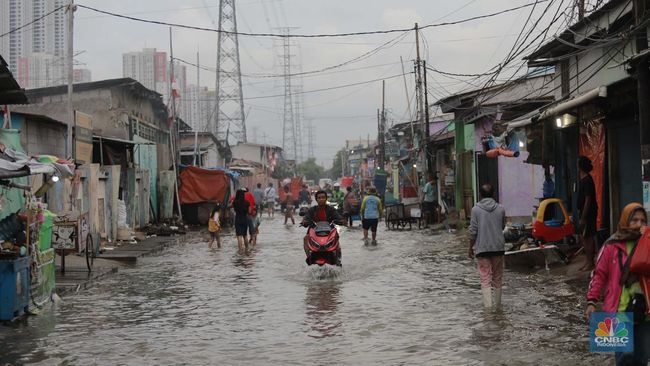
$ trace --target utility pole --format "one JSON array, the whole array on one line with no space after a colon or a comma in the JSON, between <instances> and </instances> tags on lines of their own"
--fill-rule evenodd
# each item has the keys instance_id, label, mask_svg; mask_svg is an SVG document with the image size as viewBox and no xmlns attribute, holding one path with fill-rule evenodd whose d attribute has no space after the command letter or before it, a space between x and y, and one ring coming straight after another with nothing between
<instances>
[{"instance_id":1,"label":"utility pole","mask_svg":"<svg viewBox=\"0 0 650 366\"><path fill-rule=\"evenodd\" d=\"M642 178L644 191L649 190L650 182L650 71L648 67L649 55L646 54L635 61L635 67L637 82L637 90L640 136L641 159L642 165ZM635 21L635 25L640 28L634 34L636 53L638 55L648 49L647 26L641 26L647 18L647 0L634 0L633 2Z\"/></svg>"},{"instance_id":2,"label":"utility pole","mask_svg":"<svg viewBox=\"0 0 650 366\"><path fill-rule=\"evenodd\" d=\"M170 93L172 120L172 127L169 132L170 136L170 142L172 159L172 163L175 180L174 181L174 187L177 199L176 199L179 218L182 222L182 215L179 192L178 185L178 178L177 165L180 159L177 150L177 145L179 129L176 111L176 100L172 83L172 79L174 78L174 61L173 52L172 29L170 26L169 30L170 52L170 76L168 79Z\"/></svg>"},{"instance_id":3,"label":"utility pole","mask_svg":"<svg viewBox=\"0 0 650 366\"><path fill-rule=\"evenodd\" d=\"M410 97L409 96L407 84L406 75L404 67L404 64L402 56L400 56L400 61L402 69L404 85L405 89L407 105L408 112L409 118L412 125L412 121L413 117L411 111Z\"/></svg>"},{"instance_id":4,"label":"utility pole","mask_svg":"<svg viewBox=\"0 0 650 366\"><path fill-rule=\"evenodd\" d=\"M420 136L419 148L426 154L427 145L426 141L428 133L426 132L427 128L425 118L425 111L423 86L421 64L419 41L419 28L417 23L415 23L416 47L416 68L417 80L416 85L418 108L418 118L420 125ZM426 159L420 163L424 165L424 169L425 177L427 172Z\"/></svg>"},{"instance_id":5,"label":"utility pole","mask_svg":"<svg viewBox=\"0 0 650 366\"><path fill-rule=\"evenodd\" d=\"M193 165L196 167L199 155L198 138L198 133L199 121L193 121L194 129L195 129L194 150ZM200 86L200 62L199 53L197 49L196 59L197 83L197 92L196 97L199 98ZM194 105L193 100L188 102L192 103L192 108ZM198 108L198 100L196 104Z\"/></svg>"},{"instance_id":6,"label":"utility pole","mask_svg":"<svg viewBox=\"0 0 650 366\"><path fill-rule=\"evenodd\" d=\"M386 120L385 97L385 80L382 80L382 103L381 114L378 110L378 139L379 149L379 158L377 164L377 168L384 169L386 160L385 155L385 132Z\"/></svg>"},{"instance_id":7,"label":"utility pole","mask_svg":"<svg viewBox=\"0 0 650 366\"><path fill-rule=\"evenodd\" d=\"M66 59L67 77L67 109L69 120L67 126L66 149L66 157L75 158L73 151L73 127L75 124L75 115L72 102L73 94L73 65L74 49L73 45L74 23L74 13L76 10L76 5L74 4L74 0L70 0L66 10L68 16L67 19L68 20L67 25L68 30L67 35L67 55Z\"/></svg>"},{"instance_id":8,"label":"utility pole","mask_svg":"<svg viewBox=\"0 0 650 366\"><path fill-rule=\"evenodd\" d=\"M580 20L584 18L585 12L585 0L577 0L577 4L576 5L578 8L578 19Z\"/></svg>"},{"instance_id":9,"label":"utility pole","mask_svg":"<svg viewBox=\"0 0 650 366\"><path fill-rule=\"evenodd\" d=\"M424 146L424 158L426 173L431 172L430 160L428 148L429 144L429 128L430 118L428 96L427 78L426 59L421 62L423 63L424 85L424 94L425 128L425 135L426 143Z\"/></svg>"}]
</instances>

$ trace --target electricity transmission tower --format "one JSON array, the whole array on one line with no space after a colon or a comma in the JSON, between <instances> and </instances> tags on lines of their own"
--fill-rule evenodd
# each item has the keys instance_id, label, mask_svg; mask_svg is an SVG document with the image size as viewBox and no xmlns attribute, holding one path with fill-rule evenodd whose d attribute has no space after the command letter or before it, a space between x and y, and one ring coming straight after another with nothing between
<instances>
[{"instance_id":1,"label":"electricity transmission tower","mask_svg":"<svg viewBox=\"0 0 650 366\"><path fill-rule=\"evenodd\" d=\"M292 99L294 100L294 110L295 114L294 119L294 134L297 141L297 148L296 152L297 158L297 162L306 160L303 154L303 145L302 122L301 124L302 116L302 95L303 87L300 83L294 86L294 94Z\"/></svg>"},{"instance_id":2,"label":"electricity transmission tower","mask_svg":"<svg viewBox=\"0 0 650 366\"><path fill-rule=\"evenodd\" d=\"M307 132L308 148L307 150L308 158L315 158L314 151L314 128L311 120L308 120L307 125Z\"/></svg>"},{"instance_id":3,"label":"electricity transmission tower","mask_svg":"<svg viewBox=\"0 0 650 366\"><path fill-rule=\"evenodd\" d=\"M293 159L297 162L298 158L297 140L294 107L292 96L293 91L291 79L292 67L291 40L290 37L283 37L283 51L280 57L284 76L284 105L283 130L282 147L286 158ZM282 32L286 35L289 35L291 28L281 28Z\"/></svg>"},{"instance_id":4,"label":"electricity transmission tower","mask_svg":"<svg viewBox=\"0 0 650 366\"><path fill-rule=\"evenodd\" d=\"M219 0L219 10L218 29L222 32L218 32L218 39L215 113L213 113L213 121L210 121L212 132L221 139L228 140L232 139L237 142L247 142L241 75L235 4L235 0Z\"/></svg>"}]
</instances>

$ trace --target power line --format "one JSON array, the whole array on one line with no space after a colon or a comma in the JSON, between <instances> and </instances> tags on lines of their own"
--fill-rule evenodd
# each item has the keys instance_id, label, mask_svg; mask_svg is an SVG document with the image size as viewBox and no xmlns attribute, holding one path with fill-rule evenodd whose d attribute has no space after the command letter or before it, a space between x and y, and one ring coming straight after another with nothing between
<instances>
[{"instance_id":1,"label":"power line","mask_svg":"<svg viewBox=\"0 0 650 366\"><path fill-rule=\"evenodd\" d=\"M43 19L57 12L62 9L67 7L67 5L63 5L59 7L42 16L37 18L30 22L13 29L5 33L0 35L0 39L1 38L16 32Z\"/></svg>"},{"instance_id":2,"label":"power line","mask_svg":"<svg viewBox=\"0 0 650 366\"><path fill-rule=\"evenodd\" d=\"M404 33L388 41L373 49L358 56L338 64L325 67L315 70L296 72L286 75L290 77L299 76L305 76L320 73L338 68L364 60L374 55L383 49L394 46L409 34L405 31ZM257 78L284 78L285 74L243 74L241 76ZM215 68L210 68L206 66L199 65L177 58L174 59L192 66L200 68L207 71L215 72Z\"/></svg>"},{"instance_id":3,"label":"power line","mask_svg":"<svg viewBox=\"0 0 650 366\"><path fill-rule=\"evenodd\" d=\"M212 28L207 28L167 22L151 20L115 13L79 4L78 7L104 14L134 21L188 29L213 32L220 33L224 33L241 36L262 37L291 38L314 38L337 37L343 37L363 35L373 35L380 34L397 33L413 31L415 28L392 29L341 33L319 34L295 34L267 33L235 32L225 31ZM496 12L472 17L455 21L429 24L418 28L422 29L455 25L492 17L512 12L541 3L550 1L552 0L540 0L534 2Z\"/></svg>"},{"instance_id":4,"label":"power line","mask_svg":"<svg viewBox=\"0 0 650 366\"><path fill-rule=\"evenodd\" d=\"M394 78L401 77L405 75L413 74L413 72L409 72L405 74L401 74L365 81L360 82L341 85L332 87L316 89L304 91L299 94L307 94L317 92L327 91L355 86L361 85ZM286 94L277 94L275 95L248 97L244 98L244 100L258 99L262 99L280 97L284 97ZM294 92L289 95L294 95L299 93Z\"/></svg>"}]
</instances>

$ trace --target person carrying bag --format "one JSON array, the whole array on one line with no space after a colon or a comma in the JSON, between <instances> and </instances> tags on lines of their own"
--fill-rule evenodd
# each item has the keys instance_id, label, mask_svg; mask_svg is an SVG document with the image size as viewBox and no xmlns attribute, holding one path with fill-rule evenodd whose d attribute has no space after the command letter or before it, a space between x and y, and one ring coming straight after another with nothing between
<instances>
[{"instance_id":1,"label":"person carrying bag","mask_svg":"<svg viewBox=\"0 0 650 366\"><path fill-rule=\"evenodd\" d=\"M630 203L623 209L616 233L606 241L598 257L589 286L585 316L587 322L592 313L596 311L597 304L602 299L602 311L608 313L618 313L629 312L634 314L634 347L633 352L615 352L616 365L646 365L650 357L650 315L648 311L648 278L650 278L648 252L650 245L650 230L646 229L647 221L647 215L642 205L638 203Z\"/></svg>"}]
</instances>

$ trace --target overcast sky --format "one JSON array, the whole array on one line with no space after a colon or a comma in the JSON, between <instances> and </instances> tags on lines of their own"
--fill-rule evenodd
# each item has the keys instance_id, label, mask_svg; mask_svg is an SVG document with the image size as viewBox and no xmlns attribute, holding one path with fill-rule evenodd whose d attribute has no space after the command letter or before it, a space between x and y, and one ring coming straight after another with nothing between
<instances>
[{"instance_id":1,"label":"overcast sky","mask_svg":"<svg viewBox=\"0 0 650 366\"><path fill-rule=\"evenodd\" d=\"M495 12L529 3L533 0L422 0L400 1L378 0L237 0L237 19L239 32L277 32L277 27L296 27L292 32L305 34L352 32L411 27L417 22L421 25L457 20ZM501 62L514 43L532 8L525 8L510 13L458 25L430 28L422 31L422 56L429 65L441 70L459 73L480 73ZM304 111L303 132L311 118L316 135L315 154L319 163L329 166L336 151L343 147L346 139L376 137L376 114L381 105L381 81L350 87L303 94ZM93 71L93 80L122 77L122 53L151 47L169 52L168 27L135 22L97 14L85 9L76 11L75 32L75 52L84 51L75 59ZM404 60L406 71L412 70L415 56L415 35L411 31L398 42L361 61L301 79L304 91L334 87L389 77L401 74L400 55ZM218 17L219 0L78 0L77 3L136 17L211 28ZM260 98L284 93L283 80L278 78L257 78L243 76L243 91L246 101L248 139L282 146L283 97ZM397 37L399 33L338 38L295 39L294 63L300 63L303 71L317 70L356 58ZM242 74L281 74L278 55L282 52L277 39L239 36ZM216 65L217 33L173 29L174 56L193 62L199 49L201 64L212 68ZM399 122L408 120L409 116L403 77L386 80L386 103L390 121ZM431 90L430 102L468 87L465 83L430 72L427 79ZM201 70L200 85L215 89L215 73ZM196 84L196 69L188 67L188 84ZM413 75L407 75L408 95L413 96ZM544 29L549 22L541 22L536 29ZM541 14L542 4L534 14Z\"/></svg>"}]
</instances>

